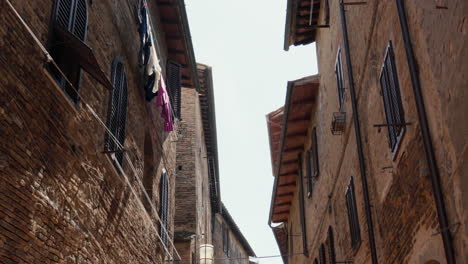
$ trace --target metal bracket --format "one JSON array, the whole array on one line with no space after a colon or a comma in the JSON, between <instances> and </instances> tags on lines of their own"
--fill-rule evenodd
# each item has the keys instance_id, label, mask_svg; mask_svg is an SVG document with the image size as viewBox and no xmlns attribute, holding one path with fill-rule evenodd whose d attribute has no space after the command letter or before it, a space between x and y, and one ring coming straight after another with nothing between
<instances>
[{"instance_id":1,"label":"metal bracket","mask_svg":"<svg viewBox=\"0 0 468 264\"><path fill-rule=\"evenodd\" d=\"M123 150L105 150L100 153L106 154L110 154L124 152L128 151L125 149L121 149Z\"/></svg>"},{"instance_id":2,"label":"metal bracket","mask_svg":"<svg viewBox=\"0 0 468 264\"><path fill-rule=\"evenodd\" d=\"M440 234L445 231L449 230L456 226L457 227L461 225L461 224L462 223L458 222L456 223L455 223L439 230L438 232L432 234L432 236L435 236Z\"/></svg>"},{"instance_id":3,"label":"metal bracket","mask_svg":"<svg viewBox=\"0 0 468 264\"><path fill-rule=\"evenodd\" d=\"M405 127L409 125L413 125L412 124L411 122L405 122L407 123L393 124L374 124L373 126L378 128L383 127L395 126L396 127Z\"/></svg>"},{"instance_id":4,"label":"metal bracket","mask_svg":"<svg viewBox=\"0 0 468 264\"><path fill-rule=\"evenodd\" d=\"M340 4L344 6L349 5L367 5L367 2L366 2L360 1L362 2L343 2Z\"/></svg>"}]
</instances>

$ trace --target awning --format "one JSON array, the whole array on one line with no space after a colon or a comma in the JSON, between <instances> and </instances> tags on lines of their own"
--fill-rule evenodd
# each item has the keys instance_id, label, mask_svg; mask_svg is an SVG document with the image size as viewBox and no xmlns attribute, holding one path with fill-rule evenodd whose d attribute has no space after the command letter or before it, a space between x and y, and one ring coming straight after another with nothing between
<instances>
[{"instance_id":1,"label":"awning","mask_svg":"<svg viewBox=\"0 0 468 264\"><path fill-rule=\"evenodd\" d=\"M91 48L70 32L67 30L62 28L57 24L55 24L54 27L56 33L62 42L60 45L67 50L71 56L81 67L84 70L105 87L110 90L114 89L113 88L111 83L104 72L102 71L96 58Z\"/></svg>"}]
</instances>

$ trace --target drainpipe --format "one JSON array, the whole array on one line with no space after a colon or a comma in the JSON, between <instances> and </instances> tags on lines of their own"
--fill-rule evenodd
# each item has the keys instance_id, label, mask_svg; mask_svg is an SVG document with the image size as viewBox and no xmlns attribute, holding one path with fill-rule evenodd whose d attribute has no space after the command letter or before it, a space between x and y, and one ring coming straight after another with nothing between
<instances>
[{"instance_id":1,"label":"drainpipe","mask_svg":"<svg viewBox=\"0 0 468 264\"><path fill-rule=\"evenodd\" d=\"M432 185L438 216L440 232L442 237L446 258L447 264L454 264L456 263L453 245L444 202L442 188L440 182L440 177L436 161L426 114L417 68L411 42L409 32L404 4L402 0L396 0L396 2L401 29L404 42L407 60L410 72L413 91L417 109L419 122L420 123L426 157L430 171Z\"/></svg>"},{"instance_id":2,"label":"drainpipe","mask_svg":"<svg viewBox=\"0 0 468 264\"><path fill-rule=\"evenodd\" d=\"M377 264L378 262L375 242L374 231L370 202L367 180L365 161L363 151L360 127L360 123L358 113L356 95L354 84L350 53L346 20L345 12L343 2L343 0L340 0L340 10L343 38L348 75L353 116L354 125L356 137L356 142L359 161L360 170L363 193L364 197L365 211L368 229L369 244L370 246L372 261L373 264Z\"/></svg>"}]
</instances>

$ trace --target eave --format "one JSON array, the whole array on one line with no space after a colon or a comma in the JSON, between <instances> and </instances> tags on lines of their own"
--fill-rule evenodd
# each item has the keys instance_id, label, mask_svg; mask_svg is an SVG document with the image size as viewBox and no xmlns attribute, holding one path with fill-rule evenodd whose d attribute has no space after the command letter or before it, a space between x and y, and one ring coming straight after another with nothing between
<instances>
[{"instance_id":1,"label":"eave","mask_svg":"<svg viewBox=\"0 0 468 264\"><path fill-rule=\"evenodd\" d=\"M274 148L270 148L275 179L272 196L269 222L278 223L287 221L296 188L298 175L298 154L304 151L304 146L306 142L311 118L315 105L319 87L319 75L314 75L299 80L288 82L287 94L281 126L281 133L279 139L270 137L270 146L279 146L279 149ZM268 129L272 130L272 123L268 123ZM273 157L277 154L277 158Z\"/></svg>"},{"instance_id":2,"label":"eave","mask_svg":"<svg viewBox=\"0 0 468 264\"><path fill-rule=\"evenodd\" d=\"M284 45L284 50L287 51L291 45L297 46L309 44L315 41L320 9L320 4L321 0L288 0L286 16Z\"/></svg>"},{"instance_id":3,"label":"eave","mask_svg":"<svg viewBox=\"0 0 468 264\"><path fill-rule=\"evenodd\" d=\"M184 0L157 0L156 3L160 16L162 27L165 34L165 37L168 49L168 59L175 61L182 65L182 87L191 88L199 89L199 82L197 72L197 68L192 41L190 31Z\"/></svg>"}]
</instances>

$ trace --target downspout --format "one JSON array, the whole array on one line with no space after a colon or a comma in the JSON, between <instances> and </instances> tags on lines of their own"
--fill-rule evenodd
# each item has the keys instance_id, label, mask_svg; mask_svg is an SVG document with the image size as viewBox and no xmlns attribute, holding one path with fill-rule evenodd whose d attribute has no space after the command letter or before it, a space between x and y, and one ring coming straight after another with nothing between
<instances>
[{"instance_id":1,"label":"downspout","mask_svg":"<svg viewBox=\"0 0 468 264\"><path fill-rule=\"evenodd\" d=\"M410 71L412 86L418 114L419 123L420 123L426 157L430 171L432 185L438 216L440 232L441 232L447 264L454 264L456 263L453 245L444 202L442 188L440 182L440 177L436 161L426 114L417 68L411 42L409 32L404 4L402 0L396 0L396 2L401 29L404 42L408 66Z\"/></svg>"},{"instance_id":2,"label":"downspout","mask_svg":"<svg viewBox=\"0 0 468 264\"><path fill-rule=\"evenodd\" d=\"M377 256L374 233L373 221L372 220L372 215L370 207L370 201L368 189L366 170L361 137L360 125L357 106L356 94L354 85L354 81L352 69L348 36L345 12L343 2L343 0L339 1L344 46L345 50L346 64L347 66L349 83L354 125L355 129L357 150L358 154L361 177L362 186L364 198L365 210L366 217L368 229L369 243L371 252L372 262L374 264L378 264Z\"/></svg>"}]
</instances>

